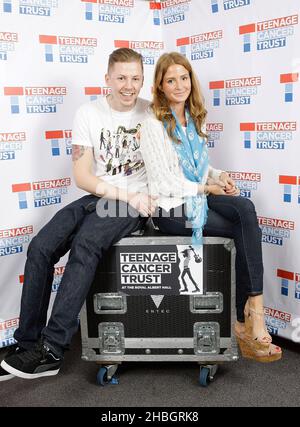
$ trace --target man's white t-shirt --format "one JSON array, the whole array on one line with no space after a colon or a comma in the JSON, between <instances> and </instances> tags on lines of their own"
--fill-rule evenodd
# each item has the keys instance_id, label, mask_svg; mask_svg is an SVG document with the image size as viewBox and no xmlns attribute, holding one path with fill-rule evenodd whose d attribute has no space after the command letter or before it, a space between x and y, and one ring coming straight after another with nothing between
<instances>
[{"instance_id":1,"label":"man's white t-shirt","mask_svg":"<svg viewBox=\"0 0 300 427\"><path fill-rule=\"evenodd\" d=\"M109 183L120 188L127 188L128 191L137 192L147 192L147 178L144 164L140 150L140 128L143 121L147 116L148 101L138 98L135 106L131 111L125 112L119 112L112 109L109 105L106 97L104 97L84 104L76 111L72 132L72 144L85 146L93 148L95 163L95 175Z\"/></svg>"}]
</instances>

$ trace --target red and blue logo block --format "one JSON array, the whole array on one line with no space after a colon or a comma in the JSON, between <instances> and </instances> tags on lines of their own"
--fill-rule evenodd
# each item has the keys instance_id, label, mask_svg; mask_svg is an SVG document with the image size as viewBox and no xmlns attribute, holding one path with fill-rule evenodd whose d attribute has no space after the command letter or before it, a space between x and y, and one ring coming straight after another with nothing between
<instances>
[{"instance_id":1,"label":"red and blue logo block","mask_svg":"<svg viewBox=\"0 0 300 427\"><path fill-rule=\"evenodd\" d=\"M300 300L300 273L296 273L280 269L277 269L277 277L281 279L281 295L286 296L290 295L289 294L289 289L291 286L291 282L295 282L293 283L294 295L295 299Z\"/></svg>"},{"instance_id":2,"label":"red and blue logo block","mask_svg":"<svg viewBox=\"0 0 300 427\"><path fill-rule=\"evenodd\" d=\"M45 133L45 137L46 141L50 141L51 145L51 148L52 156L60 156L61 154L60 143L63 142L65 143L65 154L67 155L71 155L72 153L72 131L70 130L56 130L52 131L46 131Z\"/></svg>"},{"instance_id":3,"label":"red and blue logo block","mask_svg":"<svg viewBox=\"0 0 300 427\"><path fill-rule=\"evenodd\" d=\"M2 11L5 13L12 13L12 0L4 0L3 2Z\"/></svg>"},{"instance_id":4,"label":"red and blue logo block","mask_svg":"<svg viewBox=\"0 0 300 427\"><path fill-rule=\"evenodd\" d=\"M284 187L283 202L287 203L291 203L292 201L292 196L293 188L296 187L298 191L298 195L297 196L298 200L298 204L300 204L300 177L294 176L279 175L279 184L283 185Z\"/></svg>"},{"instance_id":5,"label":"red and blue logo block","mask_svg":"<svg viewBox=\"0 0 300 427\"><path fill-rule=\"evenodd\" d=\"M294 98L293 91L294 87L294 83L298 82L299 80L299 73L290 73L286 74L281 74L280 77L280 83L285 85L285 101L286 103L291 102L293 102Z\"/></svg>"},{"instance_id":6,"label":"red and blue logo block","mask_svg":"<svg viewBox=\"0 0 300 427\"><path fill-rule=\"evenodd\" d=\"M153 12L153 24L158 26L161 24L160 13L161 7L161 3L154 1L150 1L150 10L154 11Z\"/></svg>"},{"instance_id":7,"label":"red and blue logo block","mask_svg":"<svg viewBox=\"0 0 300 427\"><path fill-rule=\"evenodd\" d=\"M13 184L12 187L12 192L18 194L19 205L19 209L27 209L28 207L27 196L27 192L30 191L31 191L31 184L29 183L21 183L19 184Z\"/></svg>"},{"instance_id":8,"label":"red and blue logo block","mask_svg":"<svg viewBox=\"0 0 300 427\"><path fill-rule=\"evenodd\" d=\"M90 101L97 100L100 95L101 97L109 95L111 92L111 88L109 87L85 87L84 90L84 94L90 97Z\"/></svg>"}]
</instances>

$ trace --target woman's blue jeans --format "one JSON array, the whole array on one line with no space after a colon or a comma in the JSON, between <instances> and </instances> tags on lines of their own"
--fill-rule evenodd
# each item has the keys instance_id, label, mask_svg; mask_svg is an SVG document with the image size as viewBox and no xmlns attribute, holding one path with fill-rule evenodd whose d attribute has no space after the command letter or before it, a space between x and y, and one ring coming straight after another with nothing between
<instances>
[{"instance_id":1,"label":"woman's blue jeans","mask_svg":"<svg viewBox=\"0 0 300 427\"><path fill-rule=\"evenodd\" d=\"M247 300L248 296L254 296L263 294L263 270L261 236L261 230L258 224L257 217L254 205L251 200L238 196L219 196L209 195L207 199L209 208L207 221L203 231L203 236L216 236L233 238L236 249L236 298L237 320L244 323L244 307ZM159 207L159 213L153 220L163 233L177 235L192 235L192 228L187 226L188 221L184 211L184 205L167 212Z\"/></svg>"},{"instance_id":2,"label":"woman's blue jeans","mask_svg":"<svg viewBox=\"0 0 300 427\"><path fill-rule=\"evenodd\" d=\"M42 337L58 355L62 355L64 350L69 346L72 337L78 327L78 316L94 277L97 266L103 254L112 245L127 235L144 226L145 219L140 217L136 211L137 216L123 215L129 205L119 201L114 202L118 213L122 209L122 214L113 215L102 217L97 214L96 207L99 198L92 195L87 195L75 201L62 209L42 228L29 245L25 267L19 327L15 332L14 337L23 348L30 349ZM69 258L53 305L52 312L47 325L47 314L53 281L54 265L70 250Z\"/></svg>"}]
</instances>

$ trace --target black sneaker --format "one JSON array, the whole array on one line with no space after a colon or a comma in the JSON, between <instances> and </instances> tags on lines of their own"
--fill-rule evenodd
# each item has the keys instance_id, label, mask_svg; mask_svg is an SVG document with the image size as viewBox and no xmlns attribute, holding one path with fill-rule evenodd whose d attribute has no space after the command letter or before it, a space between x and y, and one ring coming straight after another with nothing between
<instances>
[{"instance_id":1,"label":"black sneaker","mask_svg":"<svg viewBox=\"0 0 300 427\"><path fill-rule=\"evenodd\" d=\"M25 351L26 350L16 344L9 348L7 353L5 357L6 358L15 354L17 354L21 353ZM16 376L8 372L0 366L0 382L3 381L9 380L15 377Z\"/></svg>"},{"instance_id":2,"label":"black sneaker","mask_svg":"<svg viewBox=\"0 0 300 427\"><path fill-rule=\"evenodd\" d=\"M39 377L56 375L59 371L63 359L55 355L53 351L45 344L39 342L32 350L28 350L20 354L16 354L7 357L1 362L1 367L8 372L16 376L27 379L39 378Z\"/></svg>"}]
</instances>

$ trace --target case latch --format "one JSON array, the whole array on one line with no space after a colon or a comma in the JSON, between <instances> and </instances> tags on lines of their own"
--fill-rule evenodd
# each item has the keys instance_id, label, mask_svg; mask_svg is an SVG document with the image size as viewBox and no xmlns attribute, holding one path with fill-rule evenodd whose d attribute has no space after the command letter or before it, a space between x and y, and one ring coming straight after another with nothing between
<instances>
[{"instance_id":1,"label":"case latch","mask_svg":"<svg viewBox=\"0 0 300 427\"><path fill-rule=\"evenodd\" d=\"M219 354L220 350L220 328L219 323L215 322L198 322L194 324L194 350L195 354L203 355L204 354Z\"/></svg>"},{"instance_id":2,"label":"case latch","mask_svg":"<svg viewBox=\"0 0 300 427\"><path fill-rule=\"evenodd\" d=\"M111 355L123 355L125 351L124 326L122 323L116 322L104 322L99 324L98 328L99 338L100 341L99 346L100 354Z\"/></svg>"}]
</instances>

